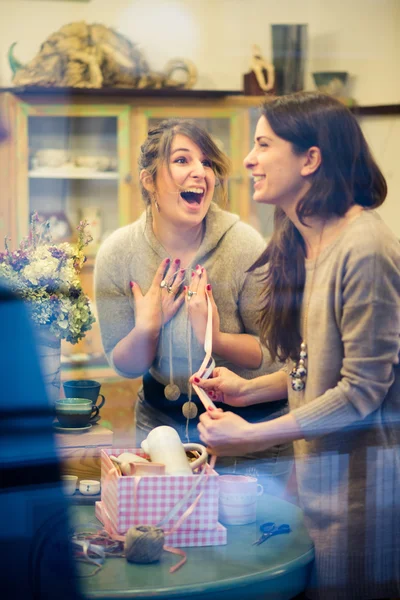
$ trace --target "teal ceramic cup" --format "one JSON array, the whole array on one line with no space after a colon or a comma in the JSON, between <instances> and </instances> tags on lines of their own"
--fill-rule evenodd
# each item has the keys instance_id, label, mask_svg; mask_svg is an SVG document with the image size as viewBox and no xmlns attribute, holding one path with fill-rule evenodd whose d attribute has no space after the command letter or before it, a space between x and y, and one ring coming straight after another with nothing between
<instances>
[{"instance_id":1,"label":"teal ceramic cup","mask_svg":"<svg viewBox=\"0 0 400 600\"><path fill-rule=\"evenodd\" d=\"M100 392L101 384L94 380L88 380L85 379L81 380L70 380L63 383L64 393L67 398L82 398L91 400L93 406L96 405L100 410L105 402L105 397ZM101 399L99 405L97 402L99 398Z\"/></svg>"},{"instance_id":2,"label":"teal ceramic cup","mask_svg":"<svg viewBox=\"0 0 400 600\"><path fill-rule=\"evenodd\" d=\"M91 418L98 415L99 409L96 405L95 407L90 400L82 398L67 398L56 401L55 406L55 414L61 426L67 428L78 428L87 426Z\"/></svg>"}]
</instances>

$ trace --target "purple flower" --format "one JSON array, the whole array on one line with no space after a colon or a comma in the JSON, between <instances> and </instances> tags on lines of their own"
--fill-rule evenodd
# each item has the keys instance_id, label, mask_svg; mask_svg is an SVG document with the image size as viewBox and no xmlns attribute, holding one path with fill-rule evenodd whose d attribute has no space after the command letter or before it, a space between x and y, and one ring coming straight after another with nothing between
<instances>
[{"instance_id":1,"label":"purple flower","mask_svg":"<svg viewBox=\"0 0 400 600\"><path fill-rule=\"evenodd\" d=\"M71 286L68 294L71 298L75 299L79 298L80 294L81 293L79 289L74 286Z\"/></svg>"},{"instance_id":2,"label":"purple flower","mask_svg":"<svg viewBox=\"0 0 400 600\"><path fill-rule=\"evenodd\" d=\"M56 247L51 247L50 246L49 251L52 256L52 257L62 260L60 261L65 261L69 258L68 257L65 251Z\"/></svg>"},{"instance_id":3,"label":"purple flower","mask_svg":"<svg viewBox=\"0 0 400 600\"><path fill-rule=\"evenodd\" d=\"M18 272L22 270L25 266L29 264L29 258L26 252L22 250L15 250L11 255L10 259L10 263L13 269Z\"/></svg>"}]
</instances>

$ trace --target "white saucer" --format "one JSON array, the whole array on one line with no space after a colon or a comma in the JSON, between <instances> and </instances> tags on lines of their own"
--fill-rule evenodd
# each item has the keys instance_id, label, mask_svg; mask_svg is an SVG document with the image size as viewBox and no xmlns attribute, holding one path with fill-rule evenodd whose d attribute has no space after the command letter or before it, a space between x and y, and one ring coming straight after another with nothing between
<instances>
[{"instance_id":1,"label":"white saucer","mask_svg":"<svg viewBox=\"0 0 400 600\"><path fill-rule=\"evenodd\" d=\"M90 424L86 426L73 428L74 427L62 427L55 424L53 424L53 427L56 431L64 433L83 433L81 432L89 431L92 427L92 425Z\"/></svg>"}]
</instances>

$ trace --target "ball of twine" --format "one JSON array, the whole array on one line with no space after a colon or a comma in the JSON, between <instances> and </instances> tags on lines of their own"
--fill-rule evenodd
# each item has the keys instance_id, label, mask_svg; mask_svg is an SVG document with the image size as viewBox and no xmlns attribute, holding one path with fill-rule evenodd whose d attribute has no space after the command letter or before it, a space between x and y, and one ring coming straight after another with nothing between
<instances>
[{"instance_id":1,"label":"ball of twine","mask_svg":"<svg viewBox=\"0 0 400 600\"><path fill-rule=\"evenodd\" d=\"M165 541L163 530L159 528L150 526L140 526L130 528L126 533L124 550L127 561L135 563L150 563L158 561L160 559Z\"/></svg>"}]
</instances>

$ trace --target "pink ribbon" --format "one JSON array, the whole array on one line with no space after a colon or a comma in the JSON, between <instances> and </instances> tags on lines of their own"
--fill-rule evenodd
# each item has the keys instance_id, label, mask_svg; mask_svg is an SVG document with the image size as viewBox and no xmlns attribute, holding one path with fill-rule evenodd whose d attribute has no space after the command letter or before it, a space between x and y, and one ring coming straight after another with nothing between
<instances>
[{"instance_id":1,"label":"pink ribbon","mask_svg":"<svg viewBox=\"0 0 400 600\"><path fill-rule=\"evenodd\" d=\"M215 367L215 362L212 356L212 307L210 299L206 292L207 304L207 312L208 310L206 329L204 347L205 353L206 353L203 361L197 373L199 374L200 378L207 379L211 375L213 370ZM210 407L216 409L215 405L204 390L192 382L192 386L206 410Z\"/></svg>"}]
</instances>

